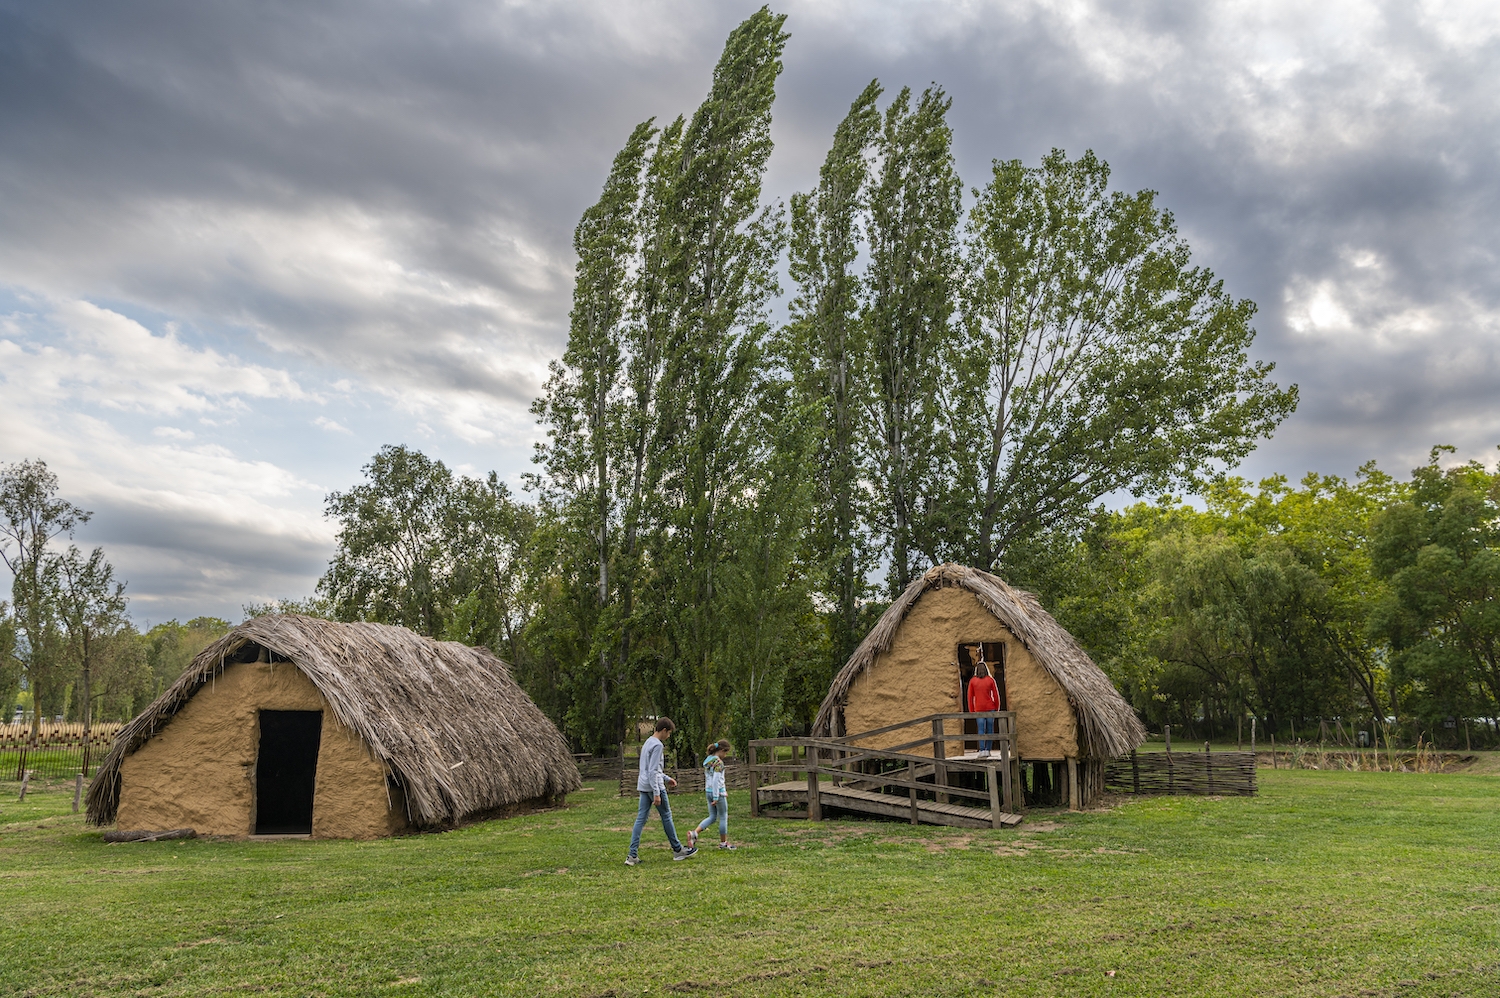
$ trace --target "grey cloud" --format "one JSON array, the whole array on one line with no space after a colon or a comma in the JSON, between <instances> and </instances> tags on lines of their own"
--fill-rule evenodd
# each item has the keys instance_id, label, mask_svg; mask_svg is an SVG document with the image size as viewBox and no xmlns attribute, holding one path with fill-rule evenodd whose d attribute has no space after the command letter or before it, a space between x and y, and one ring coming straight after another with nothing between
<instances>
[{"instance_id":1,"label":"grey cloud","mask_svg":"<svg viewBox=\"0 0 1500 998\"><path fill-rule=\"evenodd\" d=\"M241 607L250 601L309 594L326 566L333 549L305 535L271 532L223 520L207 514L158 509L102 498L89 501L95 516L79 532L75 542L82 546L102 545L127 582L132 616L141 623L211 614L236 621Z\"/></svg>"},{"instance_id":2,"label":"grey cloud","mask_svg":"<svg viewBox=\"0 0 1500 998\"><path fill-rule=\"evenodd\" d=\"M725 33L759 3L528 4L307 2L229 6L175 2L44 4L0 0L0 285L130 302L186 321L240 329L395 395L410 392L484 398L519 416L566 335L573 224L597 193L610 159L636 121L691 111L703 94ZM1401 472L1441 441L1487 456L1500 438L1500 331L1499 39L1477 28L1444 33L1415 4L1218 6L1190 0L1125 0L1082 8L1024 4L785 3L789 31L767 196L783 197L812 184L834 126L867 80L949 90L962 176L983 185L992 158L1035 160L1052 146L1099 151L1122 187L1157 189L1205 264L1261 307L1256 355L1302 386L1302 410L1246 464L1249 473L1349 472L1370 456ZM271 557L195 534L188 547L286 579L306 577L308 554ZM1307 326L1305 297L1326 284L1349 321L1339 328ZM140 523L118 535L172 546L174 532Z\"/></svg>"}]
</instances>

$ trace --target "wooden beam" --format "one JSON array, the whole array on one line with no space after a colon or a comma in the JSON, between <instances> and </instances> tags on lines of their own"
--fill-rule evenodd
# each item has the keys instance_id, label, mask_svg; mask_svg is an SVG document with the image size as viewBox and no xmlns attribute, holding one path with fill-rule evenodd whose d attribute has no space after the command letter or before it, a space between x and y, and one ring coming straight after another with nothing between
<instances>
[{"instance_id":1,"label":"wooden beam","mask_svg":"<svg viewBox=\"0 0 1500 998\"><path fill-rule=\"evenodd\" d=\"M749 747L749 758L751 810L752 817L760 817L760 776L757 763L760 747L752 743Z\"/></svg>"},{"instance_id":2,"label":"wooden beam","mask_svg":"<svg viewBox=\"0 0 1500 998\"><path fill-rule=\"evenodd\" d=\"M998 774L996 766L989 766L988 773L991 820L991 827L997 829L1002 827L1000 818L1001 812L1001 792L998 780Z\"/></svg>"},{"instance_id":3,"label":"wooden beam","mask_svg":"<svg viewBox=\"0 0 1500 998\"><path fill-rule=\"evenodd\" d=\"M816 767L816 756L817 750L810 747L807 750L807 786L808 814L809 820L819 821L823 818L818 774Z\"/></svg>"},{"instance_id":4,"label":"wooden beam","mask_svg":"<svg viewBox=\"0 0 1500 998\"><path fill-rule=\"evenodd\" d=\"M916 780L916 774L914 769L915 763L909 762L907 767L908 771L908 779L911 784L908 789L910 802L910 822L914 825L919 824L918 792L915 786Z\"/></svg>"},{"instance_id":5,"label":"wooden beam","mask_svg":"<svg viewBox=\"0 0 1500 998\"><path fill-rule=\"evenodd\" d=\"M1080 810L1080 794L1078 764L1078 760L1070 756L1067 760L1068 778L1069 808L1072 812Z\"/></svg>"},{"instance_id":6,"label":"wooden beam","mask_svg":"<svg viewBox=\"0 0 1500 998\"><path fill-rule=\"evenodd\" d=\"M1001 785L1004 809L1008 812L1014 812L1018 810L1015 804L1015 797L1010 746L1008 742L1001 742L1000 746L1001 754Z\"/></svg>"},{"instance_id":7,"label":"wooden beam","mask_svg":"<svg viewBox=\"0 0 1500 998\"><path fill-rule=\"evenodd\" d=\"M947 787L947 767L937 761L945 759L945 741L944 720L935 717L932 721L933 741L934 775L934 786ZM948 803L948 795L944 793L937 793L936 798L939 803Z\"/></svg>"}]
</instances>

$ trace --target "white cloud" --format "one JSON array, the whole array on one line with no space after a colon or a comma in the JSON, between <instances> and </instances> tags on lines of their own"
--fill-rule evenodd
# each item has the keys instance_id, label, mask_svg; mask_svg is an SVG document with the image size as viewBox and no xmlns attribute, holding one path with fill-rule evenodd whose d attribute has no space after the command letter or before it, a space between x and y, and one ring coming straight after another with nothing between
<instances>
[{"instance_id":1,"label":"white cloud","mask_svg":"<svg viewBox=\"0 0 1500 998\"><path fill-rule=\"evenodd\" d=\"M314 425L329 432L345 434L352 434L351 430L336 421L323 416L319 416L313 422Z\"/></svg>"},{"instance_id":2,"label":"white cloud","mask_svg":"<svg viewBox=\"0 0 1500 998\"><path fill-rule=\"evenodd\" d=\"M183 343L172 327L157 335L124 315L83 300L43 302L41 313L15 312L0 318L0 375L13 402L23 397L31 403L77 401L125 411L167 415L203 413L243 406L242 398L302 399L308 396L286 372L248 363L207 348L196 348Z\"/></svg>"}]
</instances>

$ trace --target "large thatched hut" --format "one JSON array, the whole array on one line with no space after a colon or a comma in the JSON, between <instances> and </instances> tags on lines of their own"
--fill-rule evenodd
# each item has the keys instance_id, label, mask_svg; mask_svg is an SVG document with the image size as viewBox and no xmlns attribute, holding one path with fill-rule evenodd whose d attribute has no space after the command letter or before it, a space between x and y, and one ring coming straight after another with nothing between
<instances>
[{"instance_id":1,"label":"large thatched hut","mask_svg":"<svg viewBox=\"0 0 1500 998\"><path fill-rule=\"evenodd\" d=\"M435 827L527 802L556 801L582 783L564 738L511 677L505 664L485 649L426 639L404 628L366 623L340 623L290 614L252 618L201 652L178 680L121 731L88 792L88 820L95 825L114 823L123 831L191 828L204 835L243 837L258 834L309 834L316 838L371 838L411 828Z\"/></svg>"},{"instance_id":2,"label":"large thatched hut","mask_svg":"<svg viewBox=\"0 0 1500 998\"><path fill-rule=\"evenodd\" d=\"M942 564L912 582L875 625L834 680L814 723L814 736L857 734L929 714L964 712L966 686L981 660L997 680L1004 709L1016 712L1016 752L1032 795L1085 805L1101 791L1103 762L1134 749L1145 740L1145 728L1113 684L1062 626L1043 609L1034 595L1014 588L990 573L954 564ZM873 748L911 738L907 730L861 743ZM949 720L944 733L959 735L958 720ZM966 730L977 731L971 719Z\"/></svg>"}]
</instances>

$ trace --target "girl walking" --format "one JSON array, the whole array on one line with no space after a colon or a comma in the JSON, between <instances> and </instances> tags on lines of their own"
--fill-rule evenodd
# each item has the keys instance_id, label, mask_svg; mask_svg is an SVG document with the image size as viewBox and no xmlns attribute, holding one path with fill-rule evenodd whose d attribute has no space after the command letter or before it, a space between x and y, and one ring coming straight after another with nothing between
<instances>
[{"instance_id":1,"label":"girl walking","mask_svg":"<svg viewBox=\"0 0 1500 998\"><path fill-rule=\"evenodd\" d=\"M702 764L705 771L705 790L709 811L708 815L689 835L689 849L694 848L700 833L717 821L720 834L720 849L733 850L737 847L728 842L728 808L724 759L730 749L730 742L721 739L709 746L707 755Z\"/></svg>"}]
</instances>

